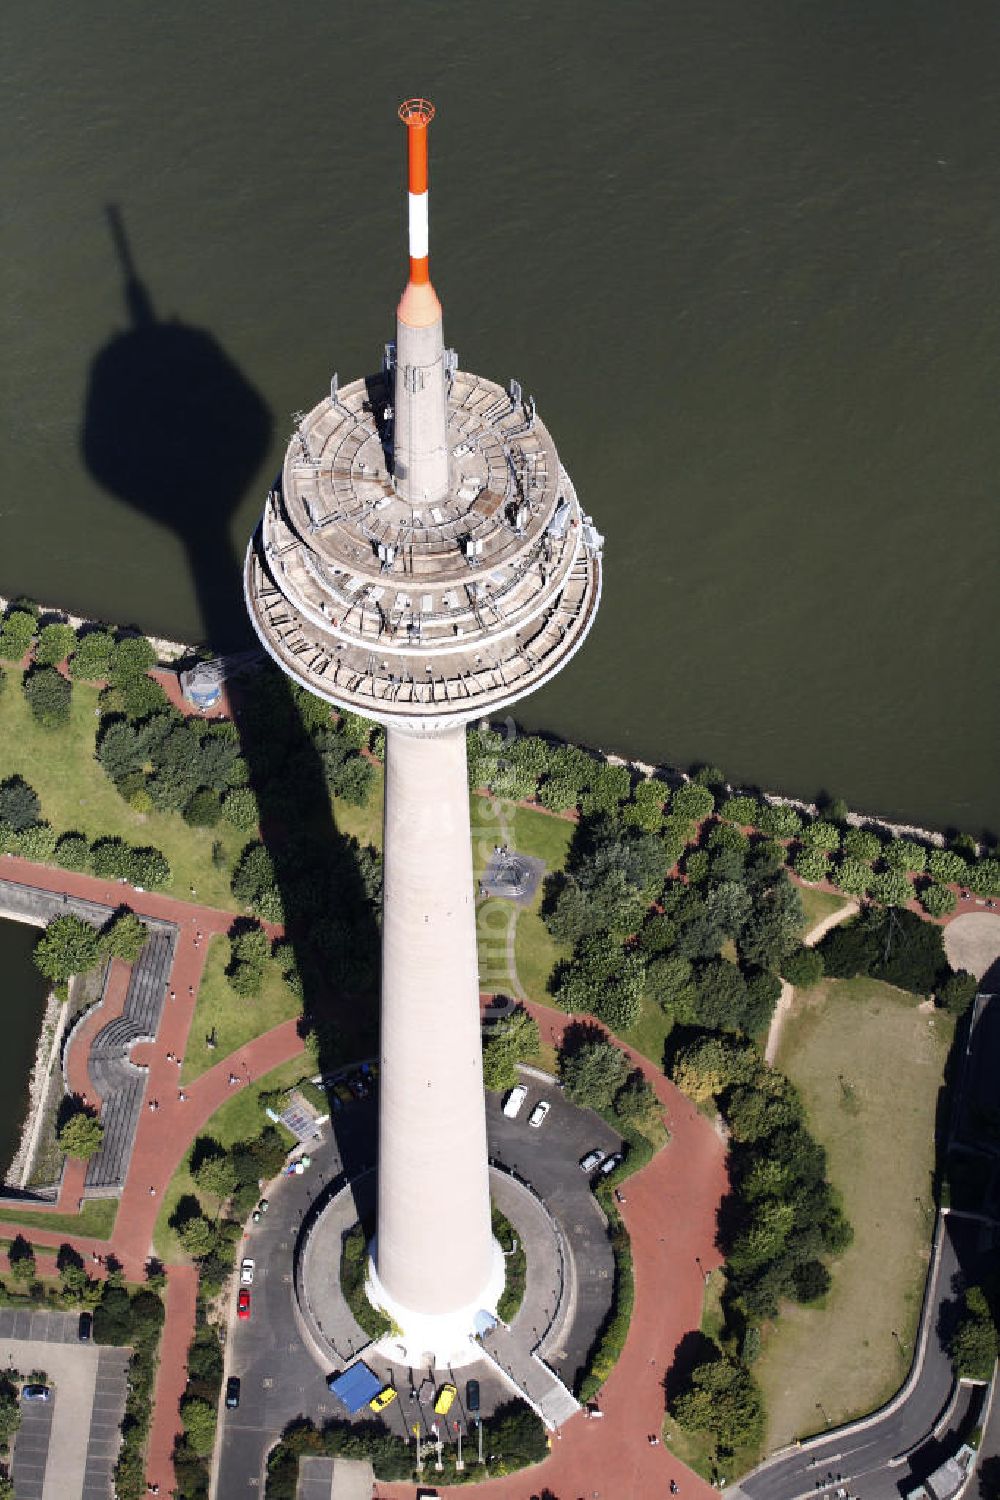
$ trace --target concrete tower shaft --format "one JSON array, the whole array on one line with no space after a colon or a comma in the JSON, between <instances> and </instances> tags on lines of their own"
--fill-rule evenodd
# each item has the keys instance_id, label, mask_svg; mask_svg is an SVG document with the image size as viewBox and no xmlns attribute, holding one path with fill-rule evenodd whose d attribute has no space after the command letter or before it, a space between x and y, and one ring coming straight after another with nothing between
<instances>
[{"instance_id":1,"label":"concrete tower shaft","mask_svg":"<svg viewBox=\"0 0 1000 1500\"><path fill-rule=\"evenodd\" d=\"M426 100L407 100L398 111L407 128L408 162L409 279L397 309L394 402L393 476L397 493L415 507L440 501L448 491L447 399L442 310L429 278L429 243L427 133L435 110Z\"/></svg>"}]
</instances>

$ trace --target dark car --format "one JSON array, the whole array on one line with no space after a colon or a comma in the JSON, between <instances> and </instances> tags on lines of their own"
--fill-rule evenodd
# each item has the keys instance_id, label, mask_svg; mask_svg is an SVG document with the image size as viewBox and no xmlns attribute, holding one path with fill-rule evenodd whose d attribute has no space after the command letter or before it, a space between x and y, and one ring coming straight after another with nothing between
<instances>
[{"instance_id":1,"label":"dark car","mask_svg":"<svg viewBox=\"0 0 1000 1500\"><path fill-rule=\"evenodd\" d=\"M50 1388L46 1385L34 1383L26 1384L22 1389L21 1394L23 1401L49 1401L51 1397Z\"/></svg>"},{"instance_id":2,"label":"dark car","mask_svg":"<svg viewBox=\"0 0 1000 1500\"><path fill-rule=\"evenodd\" d=\"M466 1383L466 1404L467 1410L471 1413L477 1413L480 1408L480 1387L478 1379L469 1379Z\"/></svg>"},{"instance_id":3,"label":"dark car","mask_svg":"<svg viewBox=\"0 0 1000 1500\"><path fill-rule=\"evenodd\" d=\"M239 1377L232 1376L227 1380L225 1399L225 1405L227 1409L235 1409L239 1407L240 1403L241 1382Z\"/></svg>"},{"instance_id":4,"label":"dark car","mask_svg":"<svg viewBox=\"0 0 1000 1500\"><path fill-rule=\"evenodd\" d=\"M93 1320L92 1314L88 1311L83 1311L80 1315L78 1325L78 1340L85 1343L90 1342L92 1338Z\"/></svg>"}]
</instances>

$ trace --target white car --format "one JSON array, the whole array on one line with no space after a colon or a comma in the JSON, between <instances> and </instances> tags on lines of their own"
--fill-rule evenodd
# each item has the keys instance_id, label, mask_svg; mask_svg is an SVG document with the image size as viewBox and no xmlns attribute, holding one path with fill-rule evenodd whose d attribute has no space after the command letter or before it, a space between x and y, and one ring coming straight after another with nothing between
<instances>
[{"instance_id":1,"label":"white car","mask_svg":"<svg viewBox=\"0 0 1000 1500\"><path fill-rule=\"evenodd\" d=\"M602 1150L594 1149L589 1152L580 1160L579 1165L582 1171L589 1173L593 1171L605 1158L605 1154Z\"/></svg>"},{"instance_id":2,"label":"white car","mask_svg":"<svg viewBox=\"0 0 1000 1500\"><path fill-rule=\"evenodd\" d=\"M240 1281L242 1285L248 1285L252 1284L254 1279L255 1263L253 1259L247 1258L242 1261L240 1272Z\"/></svg>"},{"instance_id":3,"label":"white car","mask_svg":"<svg viewBox=\"0 0 1000 1500\"><path fill-rule=\"evenodd\" d=\"M518 1084L509 1093L503 1105L503 1115L509 1118L516 1117L527 1096L528 1091L526 1085Z\"/></svg>"},{"instance_id":4,"label":"white car","mask_svg":"<svg viewBox=\"0 0 1000 1500\"><path fill-rule=\"evenodd\" d=\"M545 1119L551 1107L549 1102L543 1100L536 1104L528 1118L528 1122L529 1126L537 1128L541 1126Z\"/></svg>"}]
</instances>

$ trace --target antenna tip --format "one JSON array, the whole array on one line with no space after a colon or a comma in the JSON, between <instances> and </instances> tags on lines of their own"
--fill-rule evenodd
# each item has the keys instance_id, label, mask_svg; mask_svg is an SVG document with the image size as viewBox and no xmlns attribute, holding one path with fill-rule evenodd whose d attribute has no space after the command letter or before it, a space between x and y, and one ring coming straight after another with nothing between
<instances>
[{"instance_id":1,"label":"antenna tip","mask_svg":"<svg viewBox=\"0 0 1000 1500\"><path fill-rule=\"evenodd\" d=\"M403 102L398 108L398 117L407 127L426 128L431 122L435 115L435 108L431 102L422 98L412 98Z\"/></svg>"}]
</instances>

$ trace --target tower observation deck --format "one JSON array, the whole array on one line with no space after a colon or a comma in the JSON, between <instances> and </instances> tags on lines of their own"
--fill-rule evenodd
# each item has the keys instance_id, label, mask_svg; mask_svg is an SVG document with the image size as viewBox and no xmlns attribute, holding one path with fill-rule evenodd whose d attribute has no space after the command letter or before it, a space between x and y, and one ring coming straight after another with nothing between
<instances>
[{"instance_id":1,"label":"tower observation deck","mask_svg":"<svg viewBox=\"0 0 1000 1500\"><path fill-rule=\"evenodd\" d=\"M549 681L579 649L593 622L601 594L602 538L585 514L548 430L514 379L507 388L461 369L444 344L442 314L428 271L427 134L434 107L412 99L400 107L409 146L409 276L379 373L341 387L334 376L329 395L296 420L281 472L247 552L244 589L250 618L265 648L285 673L323 699L386 725L378 1214L369 1289L398 1325L390 1358L461 1362L472 1333L494 1307L503 1283L503 1258L491 1235L480 1034L474 898L464 730L467 724L506 707ZM443 1248L441 1211L426 1200L428 1161L448 1147L447 1248ZM331 1247L331 1274L336 1274L340 1247Z\"/></svg>"}]
</instances>

